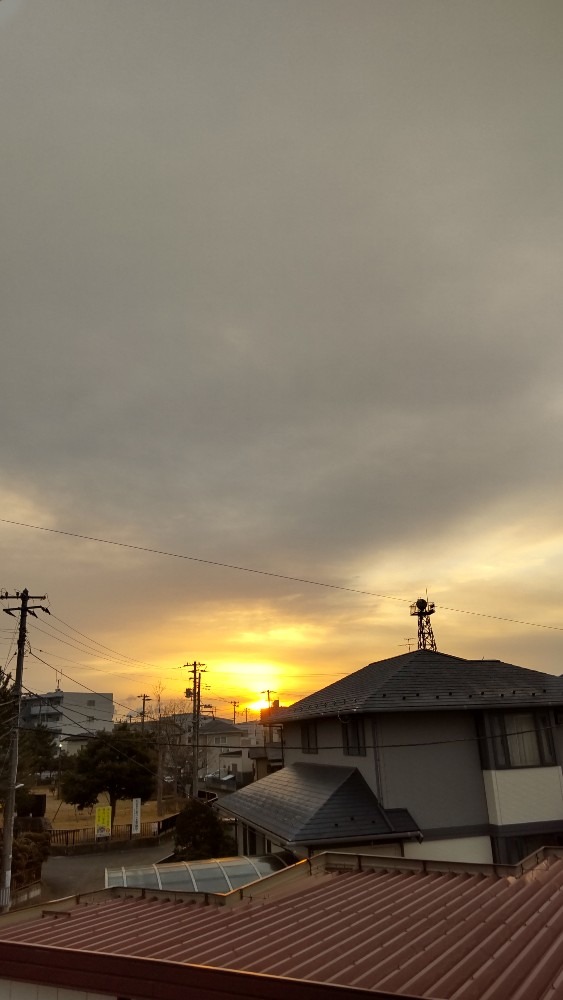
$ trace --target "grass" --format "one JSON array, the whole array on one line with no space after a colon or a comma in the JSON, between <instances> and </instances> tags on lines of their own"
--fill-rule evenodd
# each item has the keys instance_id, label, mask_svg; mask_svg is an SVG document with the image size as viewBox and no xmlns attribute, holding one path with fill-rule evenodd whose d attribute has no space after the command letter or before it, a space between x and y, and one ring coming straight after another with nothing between
<instances>
[{"instance_id":1,"label":"grass","mask_svg":"<svg viewBox=\"0 0 563 1000\"><path fill-rule=\"evenodd\" d=\"M85 828L94 826L95 814L95 808L80 810L74 806L64 802L56 797L51 788L41 786L33 790L40 794L46 794L46 818L50 820L54 829L70 829ZM162 815L157 814L157 800L150 800L141 805L141 822L151 822L175 814L184 803L173 797L164 799ZM131 823L132 813L132 803L130 799L117 802L115 824L126 824ZM108 795L102 794L97 801L99 805L109 805Z\"/></svg>"}]
</instances>

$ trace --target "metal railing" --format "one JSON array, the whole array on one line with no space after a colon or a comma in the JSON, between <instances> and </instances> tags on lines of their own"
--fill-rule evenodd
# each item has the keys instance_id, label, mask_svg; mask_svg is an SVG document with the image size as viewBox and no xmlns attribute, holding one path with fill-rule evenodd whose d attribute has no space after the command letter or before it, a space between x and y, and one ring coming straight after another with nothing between
<instances>
[{"instance_id":1,"label":"metal railing","mask_svg":"<svg viewBox=\"0 0 563 1000\"><path fill-rule=\"evenodd\" d=\"M123 841L145 838L157 838L162 834L175 828L177 816L174 815L161 820L141 823L139 834L132 834L132 824L114 824L110 838L96 838L95 827L66 829L67 830L49 830L50 845L67 847L85 844L94 844L102 840Z\"/></svg>"}]
</instances>

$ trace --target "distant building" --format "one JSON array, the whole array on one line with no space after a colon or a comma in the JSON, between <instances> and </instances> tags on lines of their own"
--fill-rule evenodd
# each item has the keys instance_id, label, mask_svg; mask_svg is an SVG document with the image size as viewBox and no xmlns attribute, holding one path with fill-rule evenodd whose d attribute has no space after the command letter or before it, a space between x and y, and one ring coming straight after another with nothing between
<instances>
[{"instance_id":1,"label":"distant building","mask_svg":"<svg viewBox=\"0 0 563 1000\"><path fill-rule=\"evenodd\" d=\"M23 698L21 715L23 727L45 726L57 737L77 736L100 731L111 731L113 727L113 693L78 692L58 690L40 695L30 695Z\"/></svg>"},{"instance_id":2,"label":"distant building","mask_svg":"<svg viewBox=\"0 0 563 1000\"><path fill-rule=\"evenodd\" d=\"M218 787L226 791L241 787L257 779L257 761L267 757L266 743L267 727L255 722L248 722L234 725L224 720L212 719L203 721L200 731L201 762L203 766L199 776L204 779L207 786ZM278 749L281 767L281 740L278 744Z\"/></svg>"}]
</instances>

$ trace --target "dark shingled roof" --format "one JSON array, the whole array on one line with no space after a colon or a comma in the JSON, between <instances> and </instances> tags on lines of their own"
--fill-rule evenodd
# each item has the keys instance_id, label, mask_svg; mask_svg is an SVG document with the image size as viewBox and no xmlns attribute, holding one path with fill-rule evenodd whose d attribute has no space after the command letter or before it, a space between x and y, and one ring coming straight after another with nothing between
<instances>
[{"instance_id":1,"label":"dark shingled roof","mask_svg":"<svg viewBox=\"0 0 563 1000\"><path fill-rule=\"evenodd\" d=\"M303 844L320 846L346 842L368 842L372 840L396 840L419 835L417 825L407 811L402 809L384 810L356 768L304 763L299 762L288 766L220 800L216 807L255 827L282 839L288 845Z\"/></svg>"},{"instance_id":2,"label":"dark shingled roof","mask_svg":"<svg viewBox=\"0 0 563 1000\"><path fill-rule=\"evenodd\" d=\"M242 736L241 732L230 722L216 718L210 719L202 719L200 725L200 733L203 735L212 735L216 734L229 735L235 735Z\"/></svg>"},{"instance_id":3,"label":"dark shingled roof","mask_svg":"<svg viewBox=\"0 0 563 1000\"><path fill-rule=\"evenodd\" d=\"M496 707L514 708L563 705L563 680L558 677L496 660L470 660L430 650L416 650L395 657L372 663L290 706L277 721L281 722L353 712L375 712Z\"/></svg>"}]
</instances>

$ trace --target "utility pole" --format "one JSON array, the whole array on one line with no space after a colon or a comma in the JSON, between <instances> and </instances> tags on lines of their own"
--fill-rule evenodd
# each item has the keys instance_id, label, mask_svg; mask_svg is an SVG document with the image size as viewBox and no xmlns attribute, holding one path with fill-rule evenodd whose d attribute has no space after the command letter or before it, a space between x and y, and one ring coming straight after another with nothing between
<instances>
[{"instance_id":1,"label":"utility pole","mask_svg":"<svg viewBox=\"0 0 563 1000\"><path fill-rule=\"evenodd\" d=\"M277 693L275 692L277 691L270 689L265 689L267 690L260 692L267 695L268 707L269 710L271 706L271 697L270 699L271 694Z\"/></svg>"},{"instance_id":2,"label":"utility pole","mask_svg":"<svg viewBox=\"0 0 563 1000\"><path fill-rule=\"evenodd\" d=\"M233 700L229 702L233 707L233 725L236 725L236 711L240 703L241 702L235 701L237 700Z\"/></svg>"},{"instance_id":3,"label":"utility pole","mask_svg":"<svg viewBox=\"0 0 563 1000\"><path fill-rule=\"evenodd\" d=\"M141 723L141 732L144 733L145 717L146 711L145 706L147 701L153 700L148 695L143 693L137 697L142 700Z\"/></svg>"},{"instance_id":4,"label":"utility pole","mask_svg":"<svg viewBox=\"0 0 563 1000\"><path fill-rule=\"evenodd\" d=\"M164 813L163 802L163 747L161 729L161 718L159 713L157 728L157 811L157 816L161 817Z\"/></svg>"},{"instance_id":5,"label":"utility pole","mask_svg":"<svg viewBox=\"0 0 563 1000\"><path fill-rule=\"evenodd\" d=\"M192 688L192 703L193 707L192 716L192 765L191 788L191 798L198 798L199 741L199 729L201 706L201 673L206 671L205 664L195 661L192 663L186 663L184 666L192 671L193 675Z\"/></svg>"},{"instance_id":6,"label":"utility pole","mask_svg":"<svg viewBox=\"0 0 563 1000\"><path fill-rule=\"evenodd\" d=\"M17 783L19 732L26 636L26 625L28 613L36 617L35 610L40 609L50 615L49 609L42 605L29 605L30 600L46 601L46 595L29 595L27 588L10 596L7 592L0 594L0 600L20 600L20 608L3 608L4 612L12 616L18 611L20 615L17 654L16 671L13 692L15 706L14 723L10 736L10 742L8 776L8 787L5 800L3 822L3 848L0 872L0 911L7 912L10 908L10 897L14 822L15 814L15 798Z\"/></svg>"}]
</instances>

